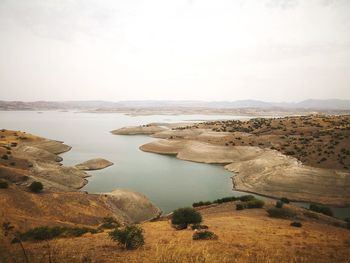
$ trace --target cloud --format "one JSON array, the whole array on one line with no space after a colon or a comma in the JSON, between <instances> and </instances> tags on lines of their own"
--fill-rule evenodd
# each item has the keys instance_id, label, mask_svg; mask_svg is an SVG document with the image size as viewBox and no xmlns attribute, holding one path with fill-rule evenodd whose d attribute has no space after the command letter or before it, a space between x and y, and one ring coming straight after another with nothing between
<instances>
[{"instance_id":1,"label":"cloud","mask_svg":"<svg viewBox=\"0 0 350 263\"><path fill-rule=\"evenodd\" d=\"M266 3L266 7L273 8L288 9L296 7L298 5L298 1L296 0L271 0Z\"/></svg>"},{"instance_id":2,"label":"cloud","mask_svg":"<svg viewBox=\"0 0 350 263\"><path fill-rule=\"evenodd\" d=\"M4 0L0 5L1 10L0 15L16 22L19 26L27 28L37 35L41 37L51 38L59 40L70 41L76 34L83 33L89 35L95 35L109 25L110 19L114 16L115 12L111 7L106 7L93 1L87 0L60 1L48 0L43 1L37 0L26 1L12 0L8 1Z\"/></svg>"}]
</instances>

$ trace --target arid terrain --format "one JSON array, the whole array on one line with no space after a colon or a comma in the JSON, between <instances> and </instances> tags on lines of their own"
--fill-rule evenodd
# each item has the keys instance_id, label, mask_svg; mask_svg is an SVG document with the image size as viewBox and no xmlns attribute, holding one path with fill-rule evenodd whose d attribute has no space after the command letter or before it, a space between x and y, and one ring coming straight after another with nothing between
<instances>
[{"instance_id":1,"label":"arid terrain","mask_svg":"<svg viewBox=\"0 0 350 263\"><path fill-rule=\"evenodd\" d=\"M233 178L234 189L280 198L286 196L292 200L319 203L336 206L350 206L350 174L349 170L350 164L350 116L311 115L307 116L276 118L257 118L246 121L231 120L225 121L215 121L186 125L169 125L168 130L162 130L164 126L153 124L135 127L130 127L112 131L115 134L128 134L141 133L148 134L153 131L152 137L162 139L140 146L141 150L155 153L176 155L177 158L190 161L223 164L227 170L237 173Z\"/></svg>"},{"instance_id":2,"label":"arid terrain","mask_svg":"<svg viewBox=\"0 0 350 263\"><path fill-rule=\"evenodd\" d=\"M4 130L0 130L0 181L8 183L8 188L0 190L0 207L1 223L9 221L18 230L23 230L44 225L71 226L93 226L99 223L103 217L112 216L125 223L140 222L157 217L161 211L150 202L146 197L141 194L123 189L117 189L111 193L97 194L76 191L87 183L87 173L74 167L66 167L61 164L62 158L56 154L69 150L70 147L60 142L54 141L19 131ZM27 187L34 181L40 181L43 185L43 191L39 193L31 193ZM100 167L101 160L97 159L92 163ZM111 165L104 160L103 165Z\"/></svg>"},{"instance_id":3,"label":"arid terrain","mask_svg":"<svg viewBox=\"0 0 350 263\"><path fill-rule=\"evenodd\" d=\"M118 188L111 193L95 194L78 191L87 182L85 178L89 175L82 170L101 168L112 164L105 159L93 159L75 167L65 167L61 165L62 158L57 154L70 150L68 145L19 131L1 130L0 149L0 180L7 183L9 187L0 189L0 222L2 226L0 242L0 262L26 262L23 249L30 262L196 262L348 262L350 255L350 235L348 222L286 203L282 208L275 208L275 202L267 201L263 208L236 210L239 201L207 205L195 208L203 215L203 223L218 236L217 240L193 240L192 235L196 232L189 227L184 230L176 230L169 222L170 215L159 218L160 210L141 194ZM349 116L310 116L272 119L254 119L247 121L220 121L189 124L152 124L115 130L112 134L145 134L162 139L142 146L142 150L158 153L175 155L180 159L208 163L219 163L239 175L233 177L234 186L238 189L274 196L341 206L349 204L349 161L347 156L349 147ZM126 251L109 237L110 230L102 228L105 218L111 218L122 225L138 223L145 235L145 245L133 251ZM38 227L63 227L77 229L87 229L87 233L77 236L62 236L46 240L25 240L21 243L11 243L16 232L23 233ZM44 190L38 193L30 192L28 186L34 181L43 182ZM276 217L271 215L270 209L281 209L285 215ZM14 228L10 234L5 235L8 221ZM294 227L289 224L294 221L302 223L302 227ZM322 162L315 161L311 156L328 159ZM287 154L293 150L295 154Z\"/></svg>"},{"instance_id":4,"label":"arid terrain","mask_svg":"<svg viewBox=\"0 0 350 263\"><path fill-rule=\"evenodd\" d=\"M218 235L218 240L196 241L192 240L193 230L175 230L166 218L153 222L146 222L141 225L144 231L145 239L145 245L137 250L129 251L124 250L108 237L108 231L95 234L89 234L76 238L65 238L55 239L48 242L23 242L31 262L48 262L49 254L51 262L77 262L150 262L154 263L177 262L204 262L211 263L248 262L348 262L350 255L350 230L335 226L339 222L332 218L291 206L288 207L297 213L296 217L303 225L301 229L290 226L291 219L270 218L265 210L273 206L269 202L264 209L249 209L241 211L235 211L233 202L229 202L215 206L203 208L199 210L203 216L205 225L212 231ZM23 256L18 245L12 245L13 253L20 263Z\"/></svg>"}]
</instances>

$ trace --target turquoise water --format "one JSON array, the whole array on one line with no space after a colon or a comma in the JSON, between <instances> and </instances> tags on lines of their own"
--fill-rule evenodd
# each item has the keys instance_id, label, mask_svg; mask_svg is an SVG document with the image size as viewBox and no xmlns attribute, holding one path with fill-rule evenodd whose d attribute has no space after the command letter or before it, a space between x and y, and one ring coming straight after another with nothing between
<instances>
[{"instance_id":1,"label":"turquoise water","mask_svg":"<svg viewBox=\"0 0 350 263\"><path fill-rule=\"evenodd\" d=\"M100 157L112 161L114 165L102 170L89 172L92 176L88 178L89 182L82 190L93 192L107 192L117 188L124 188L136 191L144 194L165 213L169 212L179 207L190 206L193 202L203 200L212 200L226 196L241 195L245 193L232 190L231 173L225 170L222 166L203 164L179 160L174 157L143 152L139 150L139 146L157 139L140 135L134 136L113 135L109 131L131 125L139 125L154 122L178 122L198 120L223 119L242 119L247 117L234 116L198 115L163 115L141 116L132 117L123 114L111 113L106 114L63 112L50 111L41 113L26 111L0 112L0 118L1 128L26 131L44 137L62 141L71 146L72 150L62 155L64 165L74 165L92 158ZM350 215L350 208L333 208L336 216L345 217ZM302 202L300 206L306 206Z\"/></svg>"},{"instance_id":2,"label":"turquoise water","mask_svg":"<svg viewBox=\"0 0 350 263\"><path fill-rule=\"evenodd\" d=\"M74 165L92 158L100 157L112 161L114 165L100 171L88 172L92 175L89 179L89 183L82 189L91 192L107 192L117 188L126 188L143 193L166 213L182 206L191 205L194 201L205 200L210 200L234 194L230 177L232 174L223 169L222 166L202 164L191 162L182 161L173 157L143 152L139 150L139 146L157 139L146 136L131 136L113 135L108 131L130 125L138 125L153 122L177 122L189 120L201 120L230 118L226 116L203 116L199 115L179 116L169 116L161 115L133 117L121 114L101 114L89 113L55 112L40 113L34 112L0 112L1 128L27 131L34 134L48 138L62 141L71 146L72 150L62 155L64 165Z\"/></svg>"}]
</instances>

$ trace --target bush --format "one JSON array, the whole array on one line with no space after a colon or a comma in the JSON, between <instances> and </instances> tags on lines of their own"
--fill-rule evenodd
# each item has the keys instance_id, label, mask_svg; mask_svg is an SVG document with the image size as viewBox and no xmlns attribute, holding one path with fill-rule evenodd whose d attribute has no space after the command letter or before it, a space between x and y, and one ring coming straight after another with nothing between
<instances>
[{"instance_id":1,"label":"bush","mask_svg":"<svg viewBox=\"0 0 350 263\"><path fill-rule=\"evenodd\" d=\"M208 226L204 225L197 224L193 225L192 225L191 229L193 230L197 230L208 229Z\"/></svg>"},{"instance_id":2,"label":"bush","mask_svg":"<svg viewBox=\"0 0 350 263\"><path fill-rule=\"evenodd\" d=\"M314 204L310 204L310 205L309 209L315 212L324 214L329 216L333 216L333 212L332 211L329 207L325 206L318 205Z\"/></svg>"},{"instance_id":3,"label":"bush","mask_svg":"<svg viewBox=\"0 0 350 263\"><path fill-rule=\"evenodd\" d=\"M111 229L120 227L120 223L119 222L114 219L116 218L110 217L104 217L102 223L99 227L100 228Z\"/></svg>"},{"instance_id":4,"label":"bush","mask_svg":"<svg viewBox=\"0 0 350 263\"><path fill-rule=\"evenodd\" d=\"M294 223L293 221L290 225L294 227L300 227L298 228L302 227L302 223L294 221Z\"/></svg>"},{"instance_id":5,"label":"bush","mask_svg":"<svg viewBox=\"0 0 350 263\"><path fill-rule=\"evenodd\" d=\"M287 219L288 218L292 218L296 217L297 213L292 210L288 208L278 208L274 207L269 209L268 208L267 213L268 213L270 217L279 218L283 218Z\"/></svg>"},{"instance_id":6,"label":"bush","mask_svg":"<svg viewBox=\"0 0 350 263\"><path fill-rule=\"evenodd\" d=\"M89 232L93 234L98 232L94 229L84 228L80 228L58 227L51 227L46 226L42 227L39 227L31 229L24 233L20 234L20 238L22 241L31 240L47 240L52 239L56 237L77 237Z\"/></svg>"},{"instance_id":7,"label":"bush","mask_svg":"<svg viewBox=\"0 0 350 263\"><path fill-rule=\"evenodd\" d=\"M234 196L230 196L232 197L226 197L219 199L215 200L214 203L218 203L219 204L227 202L235 201L239 199L238 198Z\"/></svg>"},{"instance_id":8,"label":"bush","mask_svg":"<svg viewBox=\"0 0 350 263\"><path fill-rule=\"evenodd\" d=\"M8 188L8 183L5 181L0 181L0 189L4 189Z\"/></svg>"},{"instance_id":9,"label":"bush","mask_svg":"<svg viewBox=\"0 0 350 263\"><path fill-rule=\"evenodd\" d=\"M212 202L208 201L205 202L201 201L200 202L196 202L192 204L193 207L197 207L204 206L212 204Z\"/></svg>"},{"instance_id":10,"label":"bush","mask_svg":"<svg viewBox=\"0 0 350 263\"><path fill-rule=\"evenodd\" d=\"M244 206L249 209L252 208L262 208L264 205L265 204L263 200L255 199L253 200L252 200L245 202Z\"/></svg>"},{"instance_id":11,"label":"bush","mask_svg":"<svg viewBox=\"0 0 350 263\"><path fill-rule=\"evenodd\" d=\"M290 201L288 198L284 197L283 197L279 200L282 202L287 204L291 202Z\"/></svg>"},{"instance_id":12,"label":"bush","mask_svg":"<svg viewBox=\"0 0 350 263\"><path fill-rule=\"evenodd\" d=\"M202 218L201 214L192 208L188 208L180 208L174 211L171 220L172 224L177 225L181 225L183 224L187 226L189 224L197 224L202 222Z\"/></svg>"},{"instance_id":13,"label":"bush","mask_svg":"<svg viewBox=\"0 0 350 263\"><path fill-rule=\"evenodd\" d=\"M242 204L236 204L236 210L243 210L244 209L244 205Z\"/></svg>"},{"instance_id":14,"label":"bush","mask_svg":"<svg viewBox=\"0 0 350 263\"><path fill-rule=\"evenodd\" d=\"M40 182L35 181L31 183L29 187L30 191L36 193L38 193L43 190L43 186L41 182Z\"/></svg>"},{"instance_id":15,"label":"bush","mask_svg":"<svg viewBox=\"0 0 350 263\"><path fill-rule=\"evenodd\" d=\"M199 231L194 233L192 238L194 239L192 240L211 240L218 239L218 236L212 232L210 231Z\"/></svg>"},{"instance_id":16,"label":"bush","mask_svg":"<svg viewBox=\"0 0 350 263\"><path fill-rule=\"evenodd\" d=\"M8 160L8 156L9 155L5 154L4 155L3 154L1 158L5 160Z\"/></svg>"},{"instance_id":17,"label":"bush","mask_svg":"<svg viewBox=\"0 0 350 263\"><path fill-rule=\"evenodd\" d=\"M218 204L224 203L226 202L239 201L237 200L244 202L251 201L255 199L257 199L252 195L242 195L244 196L236 197L234 196L226 197L214 200L213 202L209 201L205 201L205 202L202 201L193 203L192 206L195 207L203 206L217 203Z\"/></svg>"},{"instance_id":18,"label":"bush","mask_svg":"<svg viewBox=\"0 0 350 263\"><path fill-rule=\"evenodd\" d=\"M131 226L127 226L123 229L116 229L113 231L109 233L110 238L115 241L119 242L120 245L126 249L131 250L131 249L135 249L143 245L144 244L144 240L143 231L140 227L133 225L129 225Z\"/></svg>"},{"instance_id":19,"label":"bush","mask_svg":"<svg viewBox=\"0 0 350 263\"><path fill-rule=\"evenodd\" d=\"M246 195L238 197L239 200L243 202L251 201L255 199L257 199L252 195Z\"/></svg>"},{"instance_id":20,"label":"bush","mask_svg":"<svg viewBox=\"0 0 350 263\"><path fill-rule=\"evenodd\" d=\"M282 208L284 203L283 201L277 201L275 207L278 208Z\"/></svg>"}]
</instances>

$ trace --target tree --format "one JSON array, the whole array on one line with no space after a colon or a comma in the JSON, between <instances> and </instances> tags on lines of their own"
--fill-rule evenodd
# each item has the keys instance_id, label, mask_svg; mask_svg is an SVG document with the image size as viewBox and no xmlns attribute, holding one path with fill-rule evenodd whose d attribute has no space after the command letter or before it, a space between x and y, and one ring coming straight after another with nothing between
<instances>
[{"instance_id":1,"label":"tree","mask_svg":"<svg viewBox=\"0 0 350 263\"><path fill-rule=\"evenodd\" d=\"M30 191L36 193L38 193L43 190L43 186L41 182L40 182L35 181L31 183L29 187Z\"/></svg>"},{"instance_id":2,"label":"tree","mask_svg":"<svg viewBox=\"0 0 350 263\"><path fill-rule=\"evenodd\" d=\"M188 207L186 208L180 208L174 211L172 217L172 221L171 219L172 224L177 225L184 225L187 229L187 225L190 224L197 224L202 222L202 218L201 214L192 208Z\"/></svg>"},{"instance_id":3,"label":"tree","mask_svg":"<svg viewBox=\"0 0 350 263\"><path fill-rule=\"evenodd\" d=\"M122 229L117 228L113 231L109 233L110 238L114 241L116 241L120 243L124 248L128 250L135 249L143 245L144 243L144 239L143 232L142 228L139 227L135 225L129 225Z\"/></svg>"}]
</instances>

